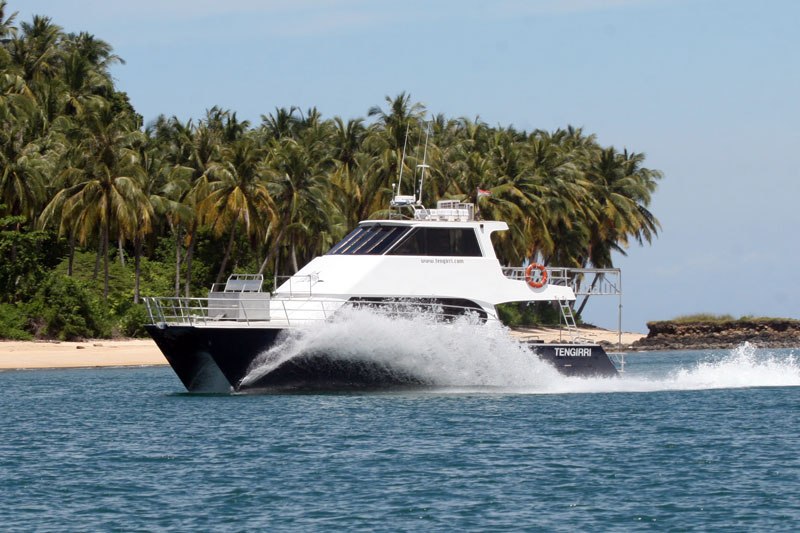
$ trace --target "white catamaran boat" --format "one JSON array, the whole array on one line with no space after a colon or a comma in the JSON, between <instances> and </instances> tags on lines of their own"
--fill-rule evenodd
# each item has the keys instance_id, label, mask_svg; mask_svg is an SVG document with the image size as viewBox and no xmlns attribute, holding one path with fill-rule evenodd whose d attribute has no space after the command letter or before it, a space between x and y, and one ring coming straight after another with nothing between
<instances>
[{"instance_id":1,"label":"white catamaran boat","mask_svg":"<svg viewBox=\"0 0 800 533\"><path fill-rule=\"evenodd\" d=\"M620 270L548 268L536 263L516 268L502 268L491 243L491 234L509 229L505 222L476 220L474 204L440 199L435 209L426 209L421 201L426 165L423 157L418 195L400 195L405 149L396 191L394 187L389 219L364 221L324 256L315 258L271 293L262 292L262 275L243 274L230 276L224 288L213 286L208 298L145 298L151 323L145 326L188 391L278 388L343 388L425 384L425 379L402 365L385 361L353 360L319 348L264 366L260 356L279 345L286 332L334 320L338 313L354 308L404 317L412 315L443 322L466 318L474 321L476 328L488 321L498 321L497 305L510 302L557 302L570 334L570 343L546 344L532 340L524 341L530 348L531 357L548 361L564 374L614 376L618 371L601 346L578 339L571 305L578 294L621 294ZM590 272L596 276L588 290L580 291L581 284Z\"/></svg>"},{"instance_id":2,"label":"white catamaran boat","mask_svg":"<svg viewBox=\"0 0 800 533\"><path fill-rule=\"evenodd\" d=\"M529 341L531 357L543 358L567 375L615 375L618 371L601 346L578 339L570 306L587 274L619 278L619 270L548 268L535 263L525 267L505 268L498 262L491 240L492 233L509 230L505 222L475 220L474 204L451 200L440 200L435 209L425 209L417 197L395 195L391 205L396 212L404 208L412 213L405 219L366 220L323 256L314 259L270 294L262 291L262 275L232 275L223 288L214 286L207 298L145 298L151 324L146 327L189 392L208 389L210 383L221 383L235 391L250 388L310 388L377 387L399 384L423 384L418 375L392 368L385 363L353 362L325 353L307 353L290 359L253 379L251 373L257 358L279 342L282 332L330 320L344 309L356 307L402 315L428 313L432 320L447 321L466 314L474 317L476 327L498 319L496 305L509 302L558 302L570 336L570 342L551 344ZM619 286L612 291L603 294L619 294Z\"/></svg>"}]
</instances>

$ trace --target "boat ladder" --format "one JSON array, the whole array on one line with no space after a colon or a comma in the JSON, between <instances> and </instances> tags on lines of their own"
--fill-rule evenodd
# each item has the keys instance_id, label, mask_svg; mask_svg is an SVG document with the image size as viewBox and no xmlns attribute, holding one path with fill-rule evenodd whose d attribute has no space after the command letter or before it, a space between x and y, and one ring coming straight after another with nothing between
<instances>
[{"instance_id":1,"label":"boat ladder","mask_svg":"<svg viewBox=\"0 0 800 533\"><path fill-rule=\"evenodd\" d=\"M581 342L594 342L590 339L586 338L580 336L571 307L568 300L560 299L558 301L561 313L570 335L570 339L572 343ZM624 373L626 364L624 352L611 352L607 354L618 369L619 373Z\"/></svg>"},{"instance_id":2,"label":"boat ladder","mask_svg":"<svg viewBox=\"0 0 800 533\"><path fill-rule=\"evenodd\" d=\"M572 309L568 300L564 299L558 299L558 301L562 316L566 325L572 343L579 342L590 342L590 340L579 337L579 331L577 327Z\"/></svg>"},{"instance_id":3,"label":"boat ladder","mask_svg":"<svg viewBox=\"0 0 800 533\"><path fill-rule=\"evenodd\" d=\"M608 352L607 354L611 360L615 365L620 373L625 373L626 359L625 361L626 352Z\"/></svg>"}]
</instances>

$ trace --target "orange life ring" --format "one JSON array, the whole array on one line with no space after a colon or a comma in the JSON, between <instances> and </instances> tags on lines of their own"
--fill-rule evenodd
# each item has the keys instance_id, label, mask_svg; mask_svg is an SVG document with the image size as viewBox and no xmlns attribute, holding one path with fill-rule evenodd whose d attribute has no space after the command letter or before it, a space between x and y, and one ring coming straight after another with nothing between
<instances>
[{"instance_id":1,"label":"orange life ring","mask_svg":"<svg viewBox=\"0 0 800 533\"><path fill-rule=\"evenodd\" d=\"M547 281L548 276L547 272L545 268L542 264L536 263L531 263L527 268L525 272L525 280L531 287L536 288L540 288L544 286ZM532 280L531 273L535 267L537 269L541 272L541 279L538 281Z\"/></svg>"}]
</instances>

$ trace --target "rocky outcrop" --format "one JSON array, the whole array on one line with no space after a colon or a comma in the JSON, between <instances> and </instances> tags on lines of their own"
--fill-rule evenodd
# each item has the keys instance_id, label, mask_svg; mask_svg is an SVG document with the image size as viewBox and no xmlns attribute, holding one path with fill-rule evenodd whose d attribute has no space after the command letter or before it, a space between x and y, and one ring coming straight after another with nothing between
<instances>
[{"instance_id":1,"label":"rocky outcrop","mask_svg":"<svg viewBox=\"0 0 800 533\"><path fill-rule=\"evenodd\" d=\"M800 347L800 320L784 319L759 319L755 320L737 320L714 322L685 322L663 321L647 323L649 334L631 345L632 350L682 350L727 349L733 348L745 342L749 342L763 348L787 348Z\"/></svg>"}]
</instances>

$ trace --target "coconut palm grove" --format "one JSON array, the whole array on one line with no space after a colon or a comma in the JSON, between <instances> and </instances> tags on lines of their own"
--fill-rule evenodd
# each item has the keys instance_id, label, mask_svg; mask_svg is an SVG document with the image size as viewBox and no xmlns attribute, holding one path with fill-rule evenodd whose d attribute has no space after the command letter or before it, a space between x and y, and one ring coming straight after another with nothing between
<instances>
[{"instance_id":1,"label":"coconut palm grove","mask_svg":"<svg viewBox=\"0 0 800 533\"><path fill-rule=\"evenodd\" d=\"M204 296L210 284L236 272L261 272L267 280L291 274L313 257L324 253L363 219L384 217L402 166L402 193L411 195L417 164L428 164L422 202L431 207L439 199L459 199L477 203L482 218L508 221L511 230L497 237L496 247L502 264L517 265L534 257L552 266L612 267L612 252L623 252L631 243L650 243L660 226L648 207L662 173L645 167L644 154L599 145L594 135L569 125L555 131L522 131L472 118L435 115L403 92L376 105L365 103L366 115L358 118L325 118L320 110L279 107L264 111L258 123L239 119L235 110L211 107L187 122L164 114L147 125L109 75L110 66L123 63L108 43L88 33L68 33L45 15L21 22L0 2L0 337L21 339L129 336L140 334L147 313L139 302L142 295Z\"/></svg>"}]
</instances>

